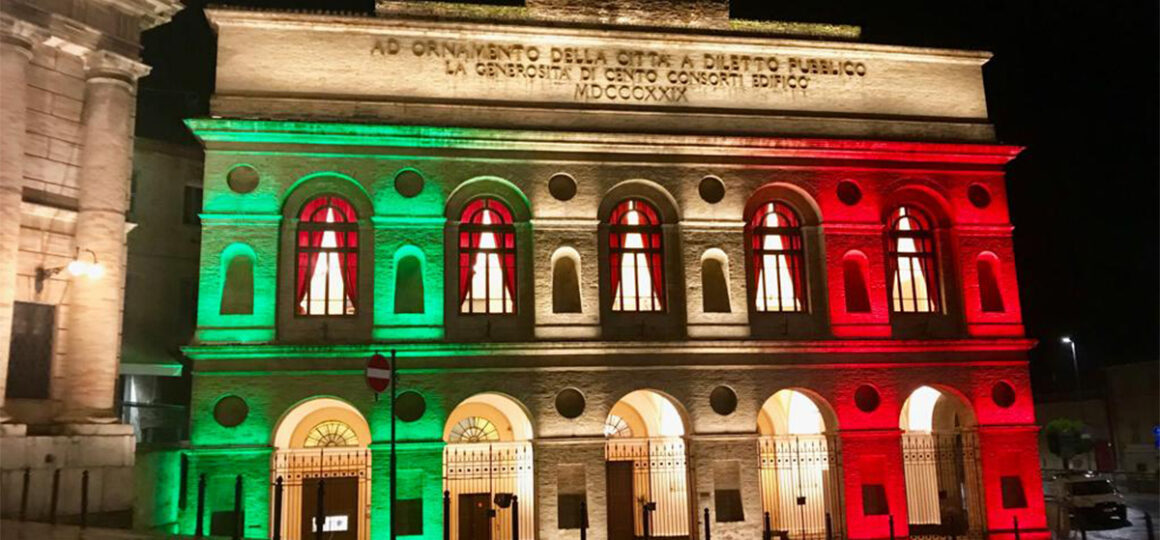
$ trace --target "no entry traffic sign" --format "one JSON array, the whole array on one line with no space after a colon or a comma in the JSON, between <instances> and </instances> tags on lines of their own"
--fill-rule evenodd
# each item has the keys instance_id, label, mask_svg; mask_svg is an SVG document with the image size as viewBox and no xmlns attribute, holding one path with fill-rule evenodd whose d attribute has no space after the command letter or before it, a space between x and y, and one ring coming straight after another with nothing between
<instances>
[{"instance_id":1,"label":"no entry traffic sign","mask_svg":"<svg viewBox=\"0 0 1160 540\"><path fill-rule=\"evenodd\" d=\"M388 358L380 354L376 353L368 360L365 373L368 386L377 393L382 393L389 387L391 378L391 363Z\"/></svg>"}]
</instances>

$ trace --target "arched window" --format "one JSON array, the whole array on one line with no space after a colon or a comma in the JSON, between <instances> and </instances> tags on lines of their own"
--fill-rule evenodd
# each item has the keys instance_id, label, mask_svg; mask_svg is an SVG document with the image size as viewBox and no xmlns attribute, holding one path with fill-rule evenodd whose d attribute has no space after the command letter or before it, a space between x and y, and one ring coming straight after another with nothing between
<instances>
[{"instance_id":1,"label":"arched window","mask_svg":"<svg viewBox=\"0 0 1160 540\"><path fill-rule=\"evenodd\" d=\"M625 420L619 416L611 413L607 418L604 428L604 435L607 437L616 437L631 438L633 435L631 428Z\"/></svg>"},{"instance_id":2,"label":"arched window","mask_svg":"<svg viewBox=\"0 0 1160 540\"><path fill-rule=\"evenodd\" d=\"M977 277L982 311L989 313L1001 313L1005 311L1003 298L999 285L999 258L992 252L982 252L977 259Z\"/></svg>"},{"instance_id":3,"label":"arched window","mask_svg":"<svg viewBox=\"0 0 1160 540\"><path fill-rule=\"evenodd\" d=\"M296 236L296 313L300 315L319 316L353 315L357 313L358 283L358 218L352 205L345 199L332 195L322 195L309 200L300 210Z\"/></svg>"},{"instance_id":4,"label":"arched window","mask_svg":"<svg viewBox=\"0 0 1160 540\"><path fill-rule=\"evenodd\" d=\"M787 205L778 201L771 201L760 206L748 224L755 289L754 306L758 312L806 312L805 274L801 222L796 212Z\"/></svg>"},{"instance_id":5,"label":"arched window","mask_svg":"<svg viewBox=\"0 0 1160 540\"><path fill-rule=\"evenodd\" d=\"M452 428L449 439L450 443L473 443L495 441L500 441L499 434L494 424L487 419L479 416L472 416L463 419Z\"/></svg>"},{"instance_id":6,"label":"arched window","mask_svg":"<svg viewBox=\"0 0 1160 540\"><path fill-rule=\"evenodd\" d=\"M935 244L930 221L924 213L911 206L901 206L891 213L888 231L890 278L891 309L895 312L937 312L940 308L938 293L938 280Z\"/></svg>"},{"instance_id":7,"label":"arched window","mask_svg":"<svg viewBox=\"0 0 1160 540\"><path fill-rule=\"evenodd\" d=\"M656 208L641 199L628 199L618 204L609 215L609 271L613 311L644 312L663 311L665 307L664 259L662 241L662 225Z\"/></svg>"},{"instance_id":8,"label":"arched window","mask_svg":"<svg viewBox=\"0 0 1160 540\"><path fill-rule=\"evenodd\" d=\"M498 200L491 198L479 198L468 203L461 214L459 232L459 288L460 314L511 314L515 312L516 281L516 257L515 234L511 210Z\"/></svg>"},{"instance_id":9,"label":"arched window","mask_svg":"<svg viewBox=\"0 0 1160 540\"><path fill-rule=\"evenodd\" d=\"M340 421L331 420L319 423L308 432L303 447L336 447L357 446L359 442L357 436L351 427Z\"/></svg>"}]
</instances>

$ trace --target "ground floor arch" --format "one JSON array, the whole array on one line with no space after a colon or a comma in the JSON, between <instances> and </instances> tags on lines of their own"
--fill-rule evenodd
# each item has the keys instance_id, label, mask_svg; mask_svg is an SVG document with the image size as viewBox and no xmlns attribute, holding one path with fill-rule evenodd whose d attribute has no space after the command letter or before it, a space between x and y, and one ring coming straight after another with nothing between
<instances>
[{"instance_id":1,"label":"ground floor arch","mask_svg":"<svg viewBox=\"0 0 1160 540\"><path fill-rule=\"evenodd\" d=\"M443 484L450 503L449 515L451 538L455 540L530 540L536 537L535 527L534 468L532 448L533 430L529 415L522 405L511 397L497 393L481 393L467 398L454 409L445 423L443 437L447 444L443 453ZM513 520L518 520L518 539L513 538ZM511 495L518 501L518 505L511 505Z\"/></svg>"},{"instance_id":2,"label":"ground floor arch","mask_svg":"<svg viewBox=\"0 0 1160 540\"><path fill-rule=\"evenodd\" d=\"M902 407L899 422L903 458L909 527L911 535L982 535L986 521L980 472L979 448L975 417L969 403L955 392L930 386L920 386L909 395Z\"/></svg>"},{"instance_id":3,"label":"ground floor arch","mask_svg":"<svg viewBox=\"0 0 1160 540\"><path fill-rule=\"evenodd\" d=\"M827 528L838 537L842 536L844 525L843 485L836 415L824 400L810 392L794 389L784 389L775 393L764 402L758 415L758 444L763 512L770 516L770 529L787 534L793 538L827 538Z\"/></svg>"},{"instance_id":4,"label":"ground floor arch","mask_svg":"<svg viewBox=\"0 0 1160 540\"><path fill-rule=\"evenodd\" d=\"M611 409L605 424L606 447L607 527L609 540L626 540L644 536L646 531L650 537L689 537L692 519L689 494L691 481L685 437L688 432L688 423L684 411L676 401L664 394L650 390L637 390L622 397Z\"/></svg>"},{"instance_id":5,"label":"ground floor arch","mask_svg":"<svg viewBox=\"0 0 1160 540\"><path fill-rule=\"evenodd\" d=\"M272 466L272 519L278 522L270 524L288 540L305 540L313 537L313 533L319 525L329 538L336 540L365 540L370 538L371 455L368 449L371 439L369 426L362 414L350 404L335 398L321 397L302 402L288 411L277 424L273 435L275 449Z\"/></svg>"}]
</instances>

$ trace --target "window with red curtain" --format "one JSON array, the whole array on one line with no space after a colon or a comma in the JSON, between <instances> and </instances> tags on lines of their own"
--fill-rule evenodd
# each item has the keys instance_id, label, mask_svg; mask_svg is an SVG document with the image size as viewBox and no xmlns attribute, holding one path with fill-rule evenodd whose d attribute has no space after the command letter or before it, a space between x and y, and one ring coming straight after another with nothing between
<instances>
[{"instance_id":1,"label":"window with red curtain","mask_svg":"<svg viewBox=\"0 0 1160 540\"><path fill-rule=\"evenodd\" d=\"M618 204L613 210L609 219L609 271L613 311L639 312L664 311L665 307L664 257L662 241L663 231L659 215L655 207L641 199L628 199Z\"/></svg>"},{"instance_id":2,"label":"window with red curtain","mask_svg":"<svg viewBox=\"0 0 1160 540\"><path fill-rule=\"evenodd\" d=\"M296 313L300 315L316 316L356 315L357 311L358 285L358 217L352 205L346 199L332 195L321 195L306 202L299 213L296 237Z\"/></svg>"},{"instance_id":3,"label":"window with red curtain","mask_svg":"<svg viewBox=\"0 0 1160 540\"><path fill-rule=\"evenodd\" d=\"M770 201L761 205L754 214L749 223L749 237L755 288L754 307L757 312L805 312L807 307L806 298L804 254L800 220L794 209L779 201Z\"/></svg>"},{"instance_id":4,"label":"window with red curtain","mask_svg":"<svg viewBox=\"0 0 1160 540\"><path fill-rule=\"evenodd\" d=\"M468 203L461 214L458 243L460 314L515 314L516 284L516 244L512 212L506 205L494 198L479 198Z\"/></svg>"},{"instance_id":5,"label":"window with red curtain","mask_svg":"<svg viewBox=\"0 0 1160 540\"><path fill-rule=\"evenodd\" d=\"M911 206L901 206L892 212L888 226L888 255L890 282L891 308L893 312L912 313L935 312L940 309L938 273L934 238L930 220L925 213Z\"/></svg>"}]
</instances>

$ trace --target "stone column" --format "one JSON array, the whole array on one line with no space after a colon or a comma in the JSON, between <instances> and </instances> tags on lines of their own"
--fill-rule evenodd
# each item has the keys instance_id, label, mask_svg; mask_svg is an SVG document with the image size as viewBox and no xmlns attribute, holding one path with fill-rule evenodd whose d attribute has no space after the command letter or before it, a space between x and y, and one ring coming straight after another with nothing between
<instances>
[{"instance_id":1,"label":"stone column","mask_svg":"<svg viewBox=\"0 0 1160 540\"><path fill-rule=\"evenodd\" d=\"M5 397L16 282L17 260L20 233L24 151L24 142L26 127L26 83L28 68L32 55L32 46L42 34L37 28L21 21L5 18L0 23L0 225L0 313L0 424L11 420L3 409Z\"/></svg>"},{"instance_id":2,"label":"stone column","mask_svg":"<svg viewBox=\"0 0 1160 540\"><path fill-rule=\"evenodd\" d=\"M59 422L63 424L111 423L117 421L113 415L114 393L119 369L126 240L126 218L131 168L136 80L148 72L148 67L134 60L106 51L94 51L85 57L86 88L83 115L83 144L79 185L79 209L76 224L75 243L81 257L95 256L104 269L104 276L98 279L77 279L70 288L64 385L60 396L64 406Z\"/></svg>"}]
</instances>

